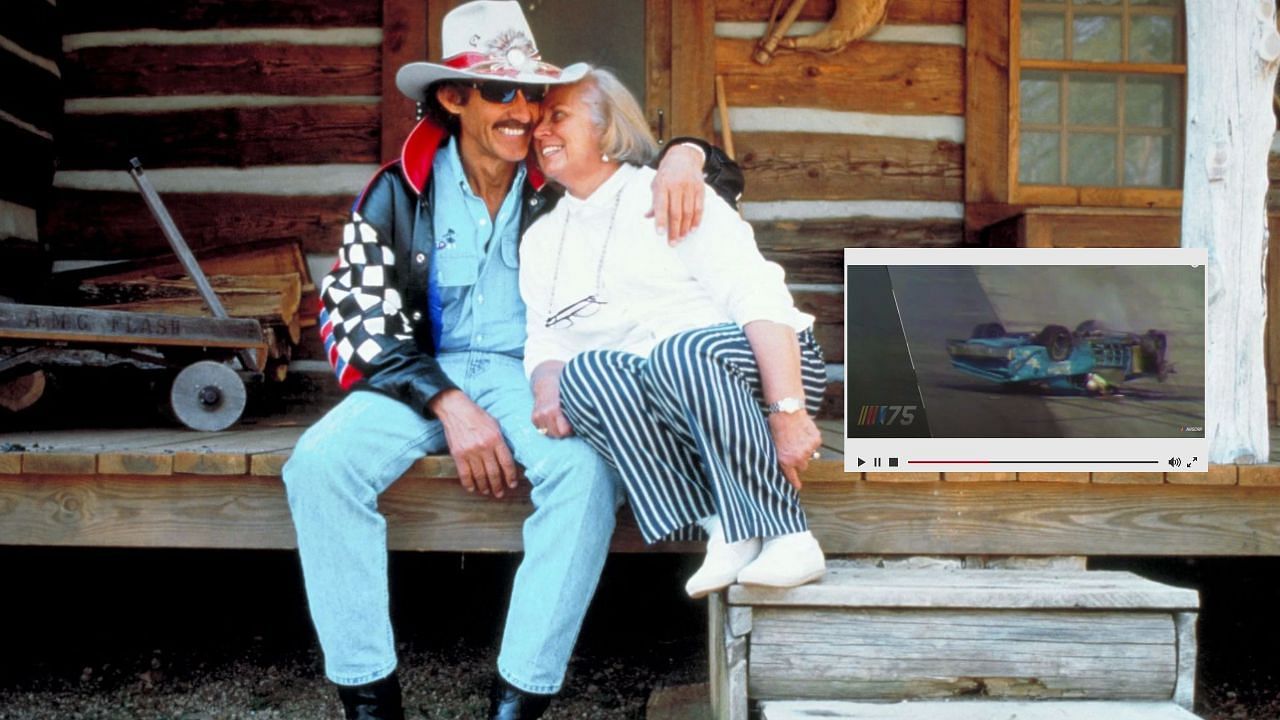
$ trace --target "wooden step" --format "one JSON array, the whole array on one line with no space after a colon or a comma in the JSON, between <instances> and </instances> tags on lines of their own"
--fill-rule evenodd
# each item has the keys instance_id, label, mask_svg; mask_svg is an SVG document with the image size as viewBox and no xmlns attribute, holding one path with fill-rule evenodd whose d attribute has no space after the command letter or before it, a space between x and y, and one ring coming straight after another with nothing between
<instances>
[{"instance_id":1,"label":"wooden step","mask_svg":"<svg viewBox=\"0 0 1280 720\"><path fill-rule=\"evenodd\" d=\"M715 679L724 678L724 693L716 692L716 706L743 706L745 696L758 701L833 700L886 703L905 700L1104 701L1192 704L1195 662L1195 627L1199 598L1195 590L1166 586L1129 573L1073 570L900 569L836 567L819 583L787 590L732 585L713 617L722 621L712 645L724 644Z\"/></svg>"},{"instance_id":2,"label":"wooden step","mask_svg":"<svg viewBox=\"0 0 1280 720\"><path fill-rule=\"evenodd\" d=\"M1082 701L975 701L931 702L869 703L818 701L790 702L767 702L762 704L761 720L903 720L1197 720L1197 716L1173 703Z\"/></svg>"},{"instance_id":3,"label":"wooden step","mask_svg":"<svg viewBox=\"0 0 1280 720\"><path fill-rule=\"evenodd\" d=\"M941 569L831 568L821 581L796 588L782 590L754 586L734 585L728 591L728 601L730 605L867 608L902 608L1069 609L1116 610L1133 609L1178 611L1199 609L1198 593L1194 590L1164 585L1127 572L1101 571L1073 571Z\"/></svg>"}]
</instances>

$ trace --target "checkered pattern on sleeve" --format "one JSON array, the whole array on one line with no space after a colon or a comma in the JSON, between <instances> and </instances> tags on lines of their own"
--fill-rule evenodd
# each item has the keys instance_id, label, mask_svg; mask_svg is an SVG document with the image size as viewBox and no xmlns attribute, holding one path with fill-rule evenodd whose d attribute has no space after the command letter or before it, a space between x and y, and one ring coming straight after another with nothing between
<instances>
[{"instance_id":1,"label":"checkered pattern on sleeve","mask_svg":"<svg viewBox=\"0 0 1280 720\"><path fill-rule=\"evenodd\" d=\"M344 226L343 242L333 269L321 281L320 333L325 345L326 353L342 387L346 390L365 375L371 362L384 350L411 339L408 320L403 311L403 298L392 285L394 277L394 253L389 244L382 241L375 227L365 222L359 213L353 211L351 221Z\"/></svg>"}]
</instances>

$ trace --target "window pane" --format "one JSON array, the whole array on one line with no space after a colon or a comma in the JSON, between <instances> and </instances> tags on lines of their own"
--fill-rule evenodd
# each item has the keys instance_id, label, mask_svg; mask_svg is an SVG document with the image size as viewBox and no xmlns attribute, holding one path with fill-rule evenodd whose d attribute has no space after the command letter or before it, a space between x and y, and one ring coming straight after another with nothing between
<instances>
[{"instance_id":1,"label":"window pane","mask_svg":"<svg viewBox=\"0 0 1280 720\"><path fill-rule=\"evenodd\" d=\"M1124 163L1125 173L1124 184L1132 186L1145 186L1172 187L1176 185L1173 177L1173 169L1176 165L1172 156L1173 139L1168 136L1130 135L1125 137L1125 154Z\"/></svg>"},{"instance_id":2,"label":"window pane","mask_svg":"<svg viewBox=\"0 0 1280 720\"><path fill-rule=\"evenodd\" d=\"M1157 15L1135 15L1131 17L1129 55L1132 62L1170 63L1175 61L1176 36L1174 23L1175 19L1171 16Z\"/></svg>"},{"instance_id":3,"label":"window pane","mask_svg":"<svg viewBox=\"0 0 1280 720\"><path fill-rule=\"evenodd\" d=\"M1113 75L1077 73L1068 77L1068 122L1073 125L1107 126L1114 127L1118 125L1117 108L1117 91L1118 77Z\"/></svg>"},{"instance_id":4,"label":"window pane","mask_svg":"<svg viewBox=\"0 0 1280 720\"><path fill-rule=\"evenodd\" d=\"M1073 0L1073 5L1103 5L1116 6L1121 5L1122 0Z\"/></svg>"},{"instance_id":5,"label":"window pane","mask_svg":"<svg viewBox=\"0 0 1280 720\"><path fill-rule=\"evenodd\" d=\"M1021 43L1021 54L1022 58L1045 59L1064 59L1065 18L1060 14L1038 13L1025 12L1022 18L1020 39Z\"/></svg>"},{"instance_id":6,"label":"window pane","mask_svg":"<svg viewBox=\"0 0 1280 720\"><path fill-rule=\"evenodd\" d=\"M1073 17L1073 42L1071 58L1075 60L1115 62L1121 59L1121 18L1113 15L1093 15L1080 13Z\"/></svg>"},{"instance_id":7,"label":"window pane","mask_svg":"<svg viewBox=\"0 0 1280 720\"><path fill-rule=\"evenodd\" d=\"M1075 185L1102 186L1114 186L1116 182L1116 136L1111 134L1097 133L1071 133L1068 138L1068 184Z\"/></svg>"},{"instance_id":8,"label":"window pane","mask_svg":"<svg viewBox=\"0 0 1280 720\"><path fill-rule=\"evenodd\" d=\"M1130 0L1130 5L1148 5L1172 7L1179 7L1183 4L1181 0Z\"/></svg>"},{"instance_id":9,"label":"window pane","mask_svg":"<svg viewBox=\"0 0 1280 720\"><path fill-rule=\"evenodd\" d=\"M1020 182L1030 184L1057 184L1061 183L1060 172L1060 135L1053 133L1023 132L1020 137L1019 178Z\"/></svg>"},{"instance_id":10,"label":"window pane","mask_svg":"<svg viewBox=\"0 0 1280 720\"><path fill-rule=\"evenodd\" d=\"M1127 76L1125 80L1124 126L1129 127L1145 127L1174 128L1179 124L1178 117L1180 79L1176 77L1144 76Z\"/></svg>"},{"instance_id":11,"label":"window pane","mask_svg":"<svg viewBox=\"0 0 1280 720\"><path fill-rule=\"evenodd\" d=\"M1023 123L1046 124L1060 124L1060 75L1055 73L1037 72L1029 71L1023 73L1020 82L1020 117Z\"/></svg>"}]
</instances>

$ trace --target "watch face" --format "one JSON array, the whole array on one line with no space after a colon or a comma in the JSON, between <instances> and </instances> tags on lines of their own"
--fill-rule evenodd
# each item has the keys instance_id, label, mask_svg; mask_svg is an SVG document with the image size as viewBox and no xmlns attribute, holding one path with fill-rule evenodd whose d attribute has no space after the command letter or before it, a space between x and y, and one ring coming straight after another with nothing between
<instances>
[{"instance_id":1,"label":"watch face","mask_svg":"<svg viewBox=\"0 0 1280 720\"><path fill-rule=\"evenodd\" d=\"M792 398L788 397L774 403L775 412L793 413L799 410L801 406L800 401L796 398Z\"/></svg>"}]
</instances>

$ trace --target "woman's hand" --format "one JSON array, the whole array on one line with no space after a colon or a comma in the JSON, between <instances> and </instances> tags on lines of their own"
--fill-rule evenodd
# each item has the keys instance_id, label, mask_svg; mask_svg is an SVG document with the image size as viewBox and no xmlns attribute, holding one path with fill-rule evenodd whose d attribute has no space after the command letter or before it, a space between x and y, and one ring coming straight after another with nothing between
<instances>
[{"instance_id":1,"label":"woman's hand","mask_svg":"<svg viewBox=\"0 0 1280 720\"><path fill-rule=\"evenodd\" d=\"M560 400L559 382L565 363L558 361L547 361L536 367L531 376L531 383L534 400L532 419L534 427L549 437L556 438L564 438L573 434L572 427L563 413Z\"/></svg>"},{"instance_id":2,"label":"woman's hand","mask_svg":"<svg viewBox=\"0 0 1280 720\"><path fill-rule=\"evenodd\" d=\"M798 491L801 487L799 473L806 469L815 452L821 447L822 439L821 433L813 420L803 409L793 413L776 412L768 416L768 424L778 453L779 463L786 478Z\"/></svg>"}]
</instances>

